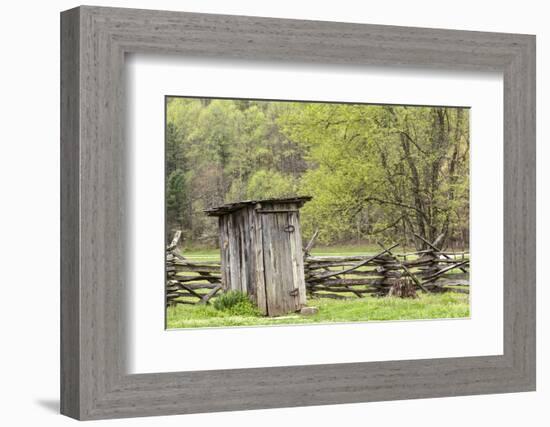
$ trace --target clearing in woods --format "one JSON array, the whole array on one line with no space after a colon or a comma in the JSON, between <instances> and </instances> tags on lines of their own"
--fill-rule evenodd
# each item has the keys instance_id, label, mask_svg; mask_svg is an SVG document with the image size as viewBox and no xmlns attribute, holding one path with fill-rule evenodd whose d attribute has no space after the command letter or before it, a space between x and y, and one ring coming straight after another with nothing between
<instances>
[{"instance_id":1,"label":"clearing in woods","mask_svg":"<svg viewBox=\"0 0 550 427\"><path fill-rule=\"evenodd\" d=\"M212 305L191 305L183 304L167 308L166 325L167 329L213 327L252 326L262 326L292 324L301 324L368 321L466 318L470 317L469 295L451 292L427 294L418 291L418 299L368 296L344 300L336 300L324 298L308 298L307 305L319 308L318 313L313 315L302 315L295 313L279 317L271 318L249 313L237 313L218 310ZM373 254L378 250L373 246L344 246L319 248L312 251L312 255L334 255ZM219 249L187 250L183 251L189 260L219 260Z\"/></svg>"}]
</instances>

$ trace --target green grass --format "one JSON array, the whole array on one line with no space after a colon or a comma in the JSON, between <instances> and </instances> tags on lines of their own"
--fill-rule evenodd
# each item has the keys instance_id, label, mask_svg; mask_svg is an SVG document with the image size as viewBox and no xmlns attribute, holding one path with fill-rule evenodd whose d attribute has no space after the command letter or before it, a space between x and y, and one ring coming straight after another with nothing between
<instances>
[{"instance_id":1,"label":"green grass","mask_svg":"<svg viewBox=\"0 0 550 427\"><path fill-rule=\"evenodd\" d=\"M310 316L304 316L294 313L276 318L272 318L255 315L236 315L234 311L217 310L213 305L179 305L167 308L167 329L244 326L267 326L271 325L377 321L392 320L409 320L455 318L469 317L469 295L454 293L425 294L420 292L417 299L405 299L389 297L375 297L367 295L363 298L355 298L352 293L342 295L353 297L347 300L337 300L325 298L309 299L307 305L320 308L318 314ZM340 245L327 247L315 247L311 255L339 255L372 254L380 252L378 245ZM185 257L193 260L214 261L219 260L219 249L203 248L184 248L182 252ZM345 275L349 278L359 277L352 274ZM365 288L361 286L354 289Z\"/></svg>"},{"instance_id":2,"label":"green grass","mask_svg":"<svg viewBox=\"0 0 550 427\"><path fill-rule=\"evenodd\" d=\"M367 254L372 254L379 253L382 249L377 245L356 245L351 244L347 245L325 246L314 246L311 252L312 255L322 256L333 255L344 255Z\"/></svg>"},{"instance_id":3,"label":"green grass","mask_svg":"<svg viewBox=\"0 0 550 427\"><path fill-rule=\"evenodd\" d=\"M361 299L337 300L322 298L308 300L308 306L318 307L319 311L316 315L304 316L294 313L284 316L273 318L258 316L237 316L229 312L216 310L212 305L180 305L167 308L167 329L184 328L223 327L244 326L262 326L292 324L303 324L345 322L357 322L395 320L408 320L458 318L466 318L470 316L468 294L449 293L425 294L419 293L419 298L413 299L404 299L392 297L377 297L367 296Z\"/></svg>"},{"instance_id":4,"label":"green grass","mask_svg":"<svg viewBox=\"0 0 550 427\"><path fill-rule=\"evenodd\" d=\"M379 245L356 245L350 244L348 245L326 246L315 246L311 252L311 255L316 256L329 256L360 255L373 255L382 251ZM215 248L183 248L182 255L190 259L215 261L220 259L220 250ZM398 247L393 251L397 253L410 252L414 252L415 248L408 248Z\"/></svg>"},{"instance_id":5,"label":"green grass","mask_svg":"<svg viewBox=\"0 0 550 427\"><path fill-rule=\"evenodd\" d=\"M378 245L358 245L348 244L350 245L322 246L314 247L311 254L315 256L348 255L356 255L360 254L365 255L380 253L381 249ZM182 255L192 260L204 260L215 261L220 259L220 250L215 248L186 247L182 251ZM401 250L403 248L397 248Z\"/></svg>"}]
</instances>

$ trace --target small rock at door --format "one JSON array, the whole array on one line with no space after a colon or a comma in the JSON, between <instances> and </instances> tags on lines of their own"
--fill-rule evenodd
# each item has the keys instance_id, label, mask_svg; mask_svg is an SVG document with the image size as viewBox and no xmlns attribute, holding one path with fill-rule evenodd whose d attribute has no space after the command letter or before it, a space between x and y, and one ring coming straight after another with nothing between
<instances>
[{"instance_id":1,"label":"small rock at door","mask_svg":"<svg viewBox=\"0 0 550 427\"><path fill-rule=\"evenodd\" d=\"M300 309L300 314L305 315L314 315L318 313L319 309L316 307L304 307Z\"/></svg>"}]
</instances>

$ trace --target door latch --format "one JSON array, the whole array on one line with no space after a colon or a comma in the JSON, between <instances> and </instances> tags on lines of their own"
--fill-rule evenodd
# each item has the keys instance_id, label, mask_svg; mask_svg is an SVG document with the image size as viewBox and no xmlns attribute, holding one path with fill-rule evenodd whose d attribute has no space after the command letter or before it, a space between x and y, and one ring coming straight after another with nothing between
<instances>
[{"instance_id":1,"label":"door latch","mask_svg":"<svg viewBox=\"0 0 550 427\"><path fill-rule=\"evenodd\" d=\"M285 232L291 233L295 231L295 227L292 225L287 225L284 229Z\"/></svg>"}]
</instances>

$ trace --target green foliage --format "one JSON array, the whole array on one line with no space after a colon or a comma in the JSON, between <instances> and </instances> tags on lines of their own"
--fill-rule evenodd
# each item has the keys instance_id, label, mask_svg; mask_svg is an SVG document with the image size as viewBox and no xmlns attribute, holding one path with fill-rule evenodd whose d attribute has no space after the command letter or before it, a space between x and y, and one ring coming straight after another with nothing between
<instances>
[{"instance_id":1,"label":"green foliage","mask_svg":"<svg viewBox=\"0 0 550 427\"><path fill-rule=\"evenodd\" d=\"M286 176L279 172L275 171L260 170L251 176L248 182L246 195L248 199L274 198L291 196L297 194L297 181L291 176Z\"/></svg>"},{"instance_id":2,"label":"green foliage","mask_svg":"<svg viewBox=\"0 0 550 427\"><path fill-rule=\"evenodd\" d=\"M230 291L223 293L217 297L214 301L213 305L215 309L220 310L227 310L244 301L248 299L247 295L239 291L234 290L230 290Z\"/></svg>"},{"instance_id":3,"label":"green foliage","mask_svg":"<svg viewBox=\"0 0 550 427\"><path fill-rule=\"evenodd\" d=\"M180 228L184 228L185 224L184 216L186 197L187 193L186 184L184 173L181 169L177 169L170 173L167 180L166 203L167 212L180 227Z\"/></svg>"},{"instance_id":4,"label":"green foliage","mask_svg":"<svg viewBox=\"0 0 550 427\"><path fill-rule=\"evenodd\" d=\"M204 209L232 201L302 195L314 196L303 208L301 216L303 235L306 239L319 229L318 244L367 243L389 240L412 246L419 243L408 240L414 231L432 240L443 232L447 242L457 241L468 245L469 223L469 116L467 109L432 107L383 106L374 105L169 98L167 102L167 231L171 235L174 229L183 227L185 242L191 245L217 241L217 221L204 215Z\"/></svg>"},{"instance_id":5,"label":"green foliage","mask_svg":"<svg viewBox=\"0 0 550 427\"><path fill-rule=\"evenodd\" d=\"M239 291L233 290L221 294L215 298L212 305L216 310L225 312L234 316L258 316L260 314L256 307L252 304L247 295Z\"/></svg>"},{"instance_id":6,"label":"green foliage","mask_svg":"<svg viewBox=\"0 0 550 427\"><path fill-rule=\"evenodd\" d=\"M288 115L280 119L285 131L293 138L308 147L307 159L313 166L301 176L301 189L315 197L303 210L304 234L311 234L316 227L321 229L320 241L327 243L354 238L358 241L381 234L378 238L396 240L396 236L416 232L433 241L441 232L450 237L460 237L468 231L469 152L468 115L464 109L450 108L377 106L321 104L306 104L297 115Z\"/></svg>"}]
</instances>

